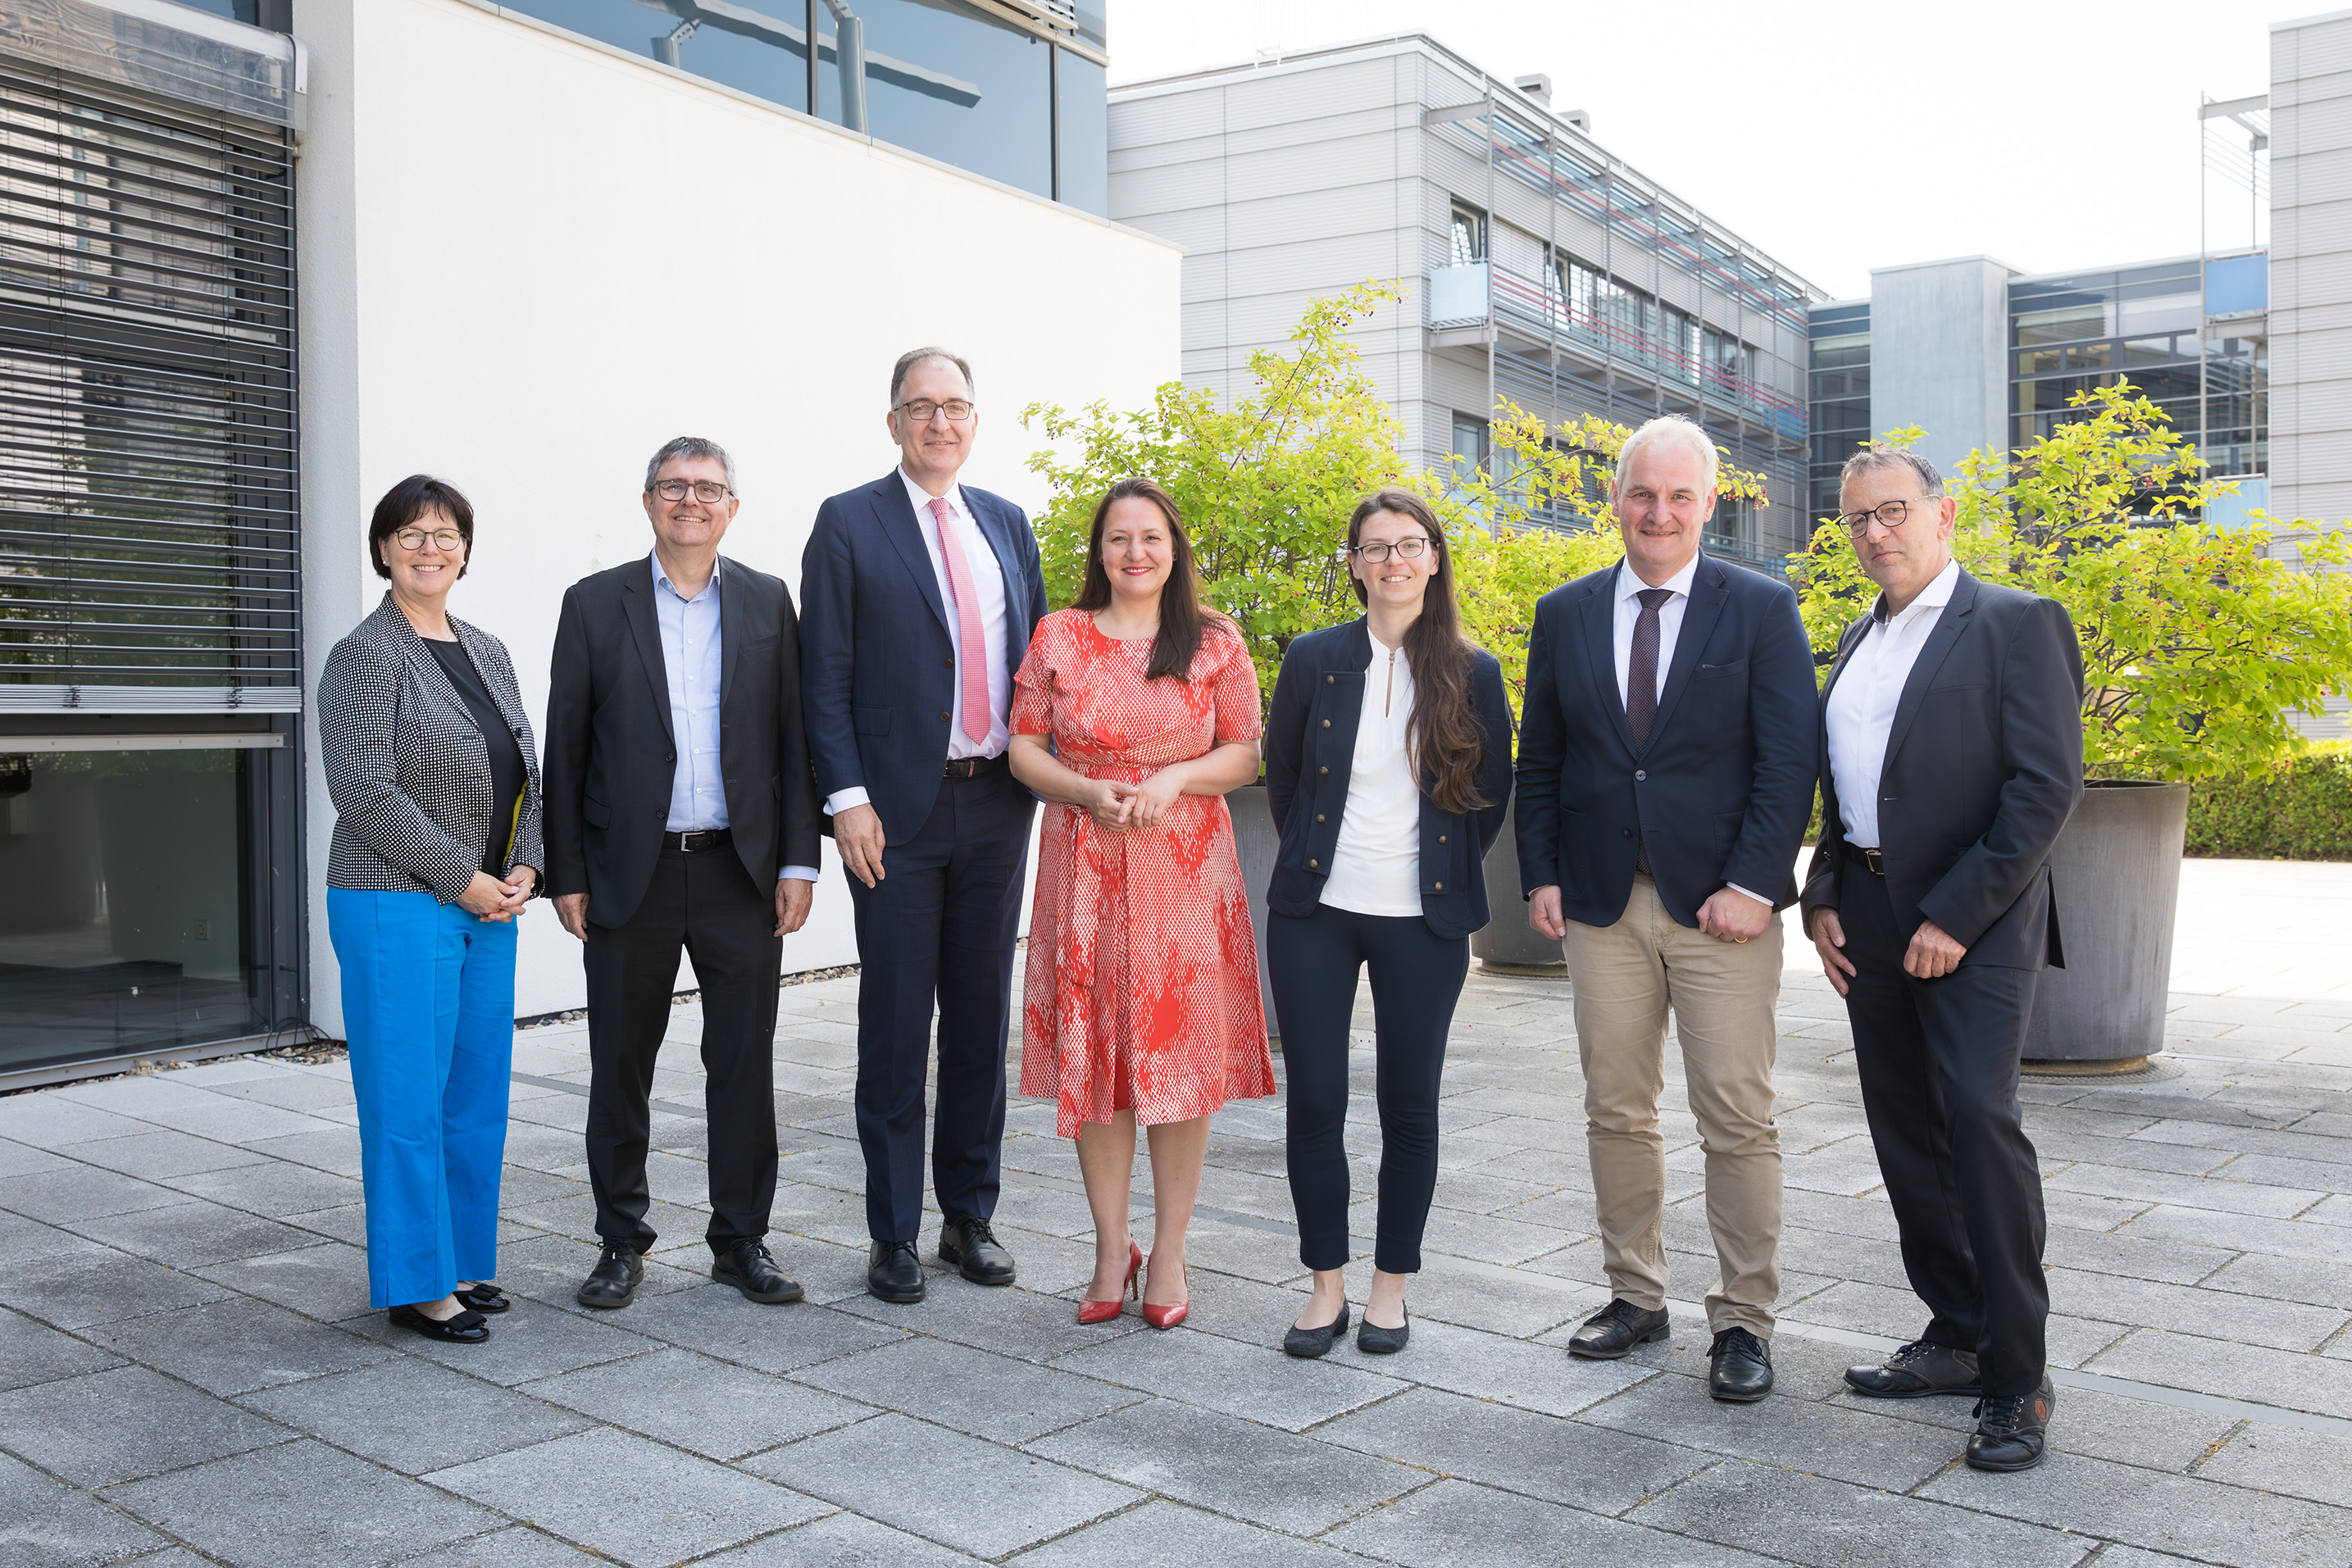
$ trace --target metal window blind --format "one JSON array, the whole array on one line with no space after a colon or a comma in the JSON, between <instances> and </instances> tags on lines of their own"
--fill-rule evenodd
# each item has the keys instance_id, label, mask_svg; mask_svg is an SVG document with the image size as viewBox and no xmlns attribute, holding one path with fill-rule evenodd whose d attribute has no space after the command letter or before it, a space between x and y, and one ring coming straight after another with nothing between
<instances>
[{"instance_id":1,"label":"metal window blind","mask_svg":"<svg viewBox=\"0 0 2352 1568\"><path fill-rule=\"evenodd\" d=\"M299 708L299 681L292 138L285 127L153 97L0 52L0 709Z\"/></svg>"}]
</instances>

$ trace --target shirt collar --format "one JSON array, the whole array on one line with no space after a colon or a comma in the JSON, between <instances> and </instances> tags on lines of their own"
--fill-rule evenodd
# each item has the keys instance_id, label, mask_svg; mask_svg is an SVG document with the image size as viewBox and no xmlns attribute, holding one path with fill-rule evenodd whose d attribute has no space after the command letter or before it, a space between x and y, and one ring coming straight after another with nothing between
<instances>
[{"instance_id":1,"label":"shirt collar","mask_svg":"<svg viewBox=\"0 0 2352 1568\"><path fill-rule=\"evenodd\" d=\"M1874 605L1874 619L1883 625L1890 625L1895 621L1916 618L1917 612L1929 609L1939 609L1948 605L1956 589L1959 567L1957 560L1953 559L1904 611L1892 617L1885 615L1885 599L1883 591Z\"/></svg>"},{"instance_id":2,"label":"shirt collar","mask_svg":"<svg viewBox=\"0 0 2352 1568\"><path fill-rule=\"evenodd\" d=\"M1689 596L1701 554L1695 553L1690 560L1661 587L1685 598ZM1620 601L1629 600L1651 586L1643 580L1629 564L1621 561L1617 595Z\"/></svg>"},{"instance_id":3,"label":"shirt collar","mask_svg":"<svg viewBox=\"0 0 2352 1568\"><path fill-rule=\"evenodd\" d=\"M897 471L906 487L910 502L919 520L928 520L929 517L929 504L932 498L907 472L902 465ZM952 512L968 519L971 515L961 494L961 486L960 482L952 484L943 498L948 501Z\"/></svg>"},{"instance_id":4,"label":"shirt collar","mask_svg":"<svg viewBox=\"0 0 2352 1568\"><path fill-rule=\"evenodd\" d=\"M649 550L649 560L654 582L657 588L667 590L683 602L691 602L679 594L662 565L657 549ZM714 559L711 580L706 589L718 587L720 578L723 558Z\"/></svg>"}]
</instances>

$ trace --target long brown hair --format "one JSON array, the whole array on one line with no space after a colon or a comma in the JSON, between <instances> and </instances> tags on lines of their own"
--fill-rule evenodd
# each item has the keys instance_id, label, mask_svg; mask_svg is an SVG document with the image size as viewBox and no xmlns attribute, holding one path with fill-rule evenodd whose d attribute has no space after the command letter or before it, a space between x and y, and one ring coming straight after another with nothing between
<instances>
[{"instance_id":1,"label":"long brown hair","mask_svg":"<svg viewBox=\"0 0 2352 1568\"><path fill-rule=\"evenodd\" d=\"M1437 516L1423 497L1407 490L1389 487L1366 497L1354 510L1348 528L1348 547L1354 550L1366 520L1383 512L1407 517L1423 527L1437 558L1425 588L1422 612L1405 633L1404 645L1416 691L1408 733L1417 775L1426 778L1426 794L1440 810L1451 813L1475 811L1487 806L1476 781L1486 742L1471 709L1472 647L1462 633L1450 556ZM1349 580L1360 604L1370 605L1367 586L1351 572Z\"/></svg>"},{"instance_id":2,"label":"long brown hair","mask_svg":"<svg viewBox=\"0 0 2352 1568\"><path fill-rule=\"evenodd\" d=\"M1160 509L1169 528L1172 566L1160 591L1158 631L1154 637L1146 671L1147 681L1165 675L1186 681L1206 633L1228 630L1231 624L1214 611L1204 611L1199 600L1193 553L1176 503L1161 487L1149 478L1129 477L1115 482L1098 505L1093 517L1083 589L1073 608L1091 612L1110 607L1114 593L1102 560L1102 541L1109 512L1116 501L1137 497L1150 500Z\"/></svg>"}]
</instances>

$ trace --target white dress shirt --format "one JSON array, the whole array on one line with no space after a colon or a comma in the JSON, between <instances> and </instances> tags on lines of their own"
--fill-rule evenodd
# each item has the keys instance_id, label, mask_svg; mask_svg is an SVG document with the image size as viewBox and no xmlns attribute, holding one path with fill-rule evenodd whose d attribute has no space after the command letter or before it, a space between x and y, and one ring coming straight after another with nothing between
<instances>
[{"instance_id":1,"label":"white dress shirt","mask_svg":"<svg viewBox=\"0 0 2352 1568\"><path fill-rule=\"evenodd\" d=\"M1826 710L1827 741L1831 768L1846 841L1858 848L1885 849L1877 810L1878 795L1893 720L1903 691L1919 654L1955 591L1959 567L1951 561L1905 610L1888 619L1884 594L1874 607L1873 622L1852 651L1831 692Z\"/></svg>"},{"instance_id":2,"label":"white dress shirt","mask_svg":"<svg viewBox=\"0 0 2352 1568\"><path fill-rule=\"evenodd\" d=\"M1007 597L1003 569L957 484L943 497L950 505L948 525L961 544L977 600L987 666L986 680L991 712L985 741L973 741L963 727L963 670L959 611L940 542L939 527L930 507L931 497L900 467L899 471L938 585L955 661L948 747L944 759L1001 757L1008 748L1012 671L1006 663ZM829 815L869 802L869 791L861 785L836 790L824 804Z\"/></svg>"},{"instance_id":3,"label":"white dress shirt","mask_svg":"<svg viewBox=\"0 0 2352 1568\"><path fill-rule=\"evenodd\" d=\"M721 752L722 617L719 573L724 564L714 560L710 580L691 599L682 595L667 575L656 550L650 557L655 605L677 754L666 830L671 832L714 831L730 826L725 795ZM779 875L814 883L819 877L815 868L786 866Z\"/></svg>"},{"instance_id":4,"label":"white dress shirt","mask_svg":"<svg viewBox=\"0 0 2352 1568\"><path fill-rule=\"evenodd\" d=\"M1326 905L1372 916L1420 916L1423 913L1417 878L1421 796L1409 755L1408 736L1415 689L1408 659L1401 648L1391 650L1373 636L1350 768L1350 777L1329 873L1318 901Z\"/></svg>"},{"instance_id":5,"label":"white dress shirt","mask_svg":"<svg viewBox=\"0 0 2352 1568\"><path fill-rule=\"evenodd\" d=\"M1620 698L1630 713L1630 678L1633 638L1643 609L1638 594L1653 586L1643 581L1628 562L1621 562L1618 572L1613 621L1614 673ZM1664 583L1654 586L1669 590L1671 596L1659 609L1659 643L1656 659L1654 700L1663 698L1700 555L1696 553L1688 562ZM1739 885L1726 883L1737 892L1769 905L1772 901Z\"/></svg>"}]
</instances>

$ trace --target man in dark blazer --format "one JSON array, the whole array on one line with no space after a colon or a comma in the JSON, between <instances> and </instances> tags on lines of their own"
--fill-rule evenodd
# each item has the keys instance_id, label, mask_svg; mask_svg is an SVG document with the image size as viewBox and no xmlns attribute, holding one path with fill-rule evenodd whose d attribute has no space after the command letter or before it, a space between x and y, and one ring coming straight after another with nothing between
<instances>
[{"instance_id":1,"label":"man in dark blazer","mask_svg":"<svg viewBox=\"0 0 2352 1568\"><path fill-rule=\"evenodd\" d=\"M849 881L861 963L856 1117L867 1175L870 1292L886 1301L920 1301L927 1281L917 1253L922 1210L926 1077L936 1005L939 1064L932 1182L943 1217L939 1256L980 1285L1011 1284L1015 1262L990 1228L999 1192L1013 962L1035 799L1013 779L1005 756L1013 679L1046 604L1036 544L1024 512L1003 498L957 482L979 428L969 365L945 350L927 347L900 357L892 372L887 425L901 460L886 477L824 502L803 557L803 705L819 789Z\"/></svg>"},{"instance_id":2,"label":"man in dark blazer","mask_svg":"<svg viewBox=\"0 0 2352 1568\"><path fill-rule=\"evenodd\" d=\"M630 1301L656 1233L647 1223L648 1098L683 950L691 956L701 998L713 1276L761 1302L799 1300L802 1288L779 1271L765 1244L778 1169L772 1069L782 938L806 920L820 859L818 810L800 712L799 631L786 584L718 553L740 503L732 462L716 444L687 436L666 444L647 466L643 501L656 540L651 555L582 580L566 591L555 638L544 764L549 889L564 927L585 943L592 1079L585 1144L604 1253L577 1296L583 1306L618 1309Z\"/></svg>"},{"instance_id":3,"label":"man in dark blazer","mask_svg":"<svg viewBox=\"0 0 2352 1568\"><path fill-rule=\"evenodd\" d=\"M1716 448L1695 423L1665 416L1635 431L1621 453L1612 498L1627 549L1624 560L1544 596L1531 629L1517 769L1517 842L1530 925L1562 943L1571 976L1599 1228L1612 1300L1571 1337L1571 1354L1611 1360L1669 1333L1663 1223L1666 1171L1657 1108L1669 1012L1677 1024L1692 1109L1705 1144L1706 1208L1721 1273L1708 1297L1712 1395L1729 1403L1760 1400L1770 1388L1782 1176L1771 1081L1782 943L1778 910L1796 901L1793 867L1812 800L1817 740L1811 658L1792 591L1779 580L1723 565L1700 550L1702 530L1717 507Z\"/></svg>"},{"instance_id":4,"label":"man in dark blazer","mask_svg":"<svg viewBox=\"0 0 2352 1568\"><path fill-rule=\"evenodd\" d=\"M1868 1124L1898 1226L1907 1277L1932 1314L1926 1333L1882 1364L1848 1370L1855 1392L1884 1398L1968 1394L1979 1399L1967 1461L1979 1469L2019 1470L2041 1462L2054 1392L2045 1370L2044 1217L2036 1155L2023 1130L2018 1090L2023 1039L2040 969L2063 961L2048 857L2083 791L2081 649L2064 609L2048 599L1973 579L1950 556L1957 507L1932 465L1908 451L1871 447L1847 461L1842 478L1842 513L1863 570L1882 590L1871 611L1846 629L1822 696L1822 830L1802 895L1806 925L1832 983L1846 999Z\"/></svg>"}]
</instances>

